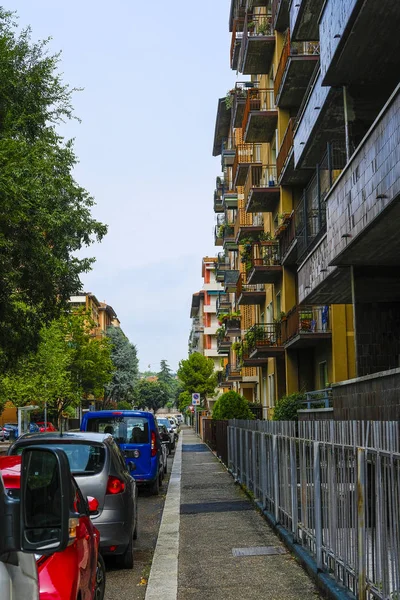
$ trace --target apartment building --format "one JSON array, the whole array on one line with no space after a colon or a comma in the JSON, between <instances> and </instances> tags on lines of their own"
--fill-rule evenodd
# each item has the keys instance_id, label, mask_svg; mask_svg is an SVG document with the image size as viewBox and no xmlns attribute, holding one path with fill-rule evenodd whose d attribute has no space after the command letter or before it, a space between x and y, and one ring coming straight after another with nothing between
<instances>
[{"instance_id":1,"label":"apartment building","mask_svg":"<svg viewBox=\"0 0 400 600\"><path fill-rule=\"evenodd\" d=\"M229 339L229 365L235 365L235 386L240 390L247 367L256 370L252 399L262 401L266 416L271 416L276 398L300 390L309 393L309 399L325 399L329 416L343 417L355 400L350 391L352 384L338 383L400 365L397 343L389 333L397 330L399 319L396 304L396 247L382 242L383 231L373 221L392 203L400 174L396 160L395 91L398 81L396 37L392 31L400 10L389 1L377 6L373 1L343 0L231 0L229 25L232 36L230 52L231 68L246 76L218 101L213 154L221 157L222 174L217 177L213 206L216 214L215 245L223 247L217 259L217 277L223 282L228 311L240 316L240 330L226 332ZM382 47L372 29L379 11ZM368 242L357 241L369 228L375 229ZM392 114L385 122L382 112L390 101ZM372 277L379 275L379 286L371 285ZM384 127L388 142L382 151ZM231 383L228 372L221 385ZM377 175L382 162L386 167Z\"/></svg>"},{"instance_id":2,"label":"apartment building","mask_svg":"<svg viewBox=\"0 0 400 600\"><path fill-rule=\"evenodd\" d=\"M73 296L72 295L69 301L69 305L74 309L83 309L88 311L95 325L92 334L96 337L103 337L106 333L108 327L112 325L116 327L120 327L120 322L113 308L105 302L100 302L94 294L90 292L86 292L82 294Z\"/></svg>"},{"instance_id":3,"label":"apartment building","mask_svg":"<svg viewBox=\"0 0 400 600\"><path fill-rule=\"evenodd\" d=\"M216 271L217 261L216 257L204 257L202 260L202 271L203 285L200 291L192 295L192 300L190 314L192 321L192 325L189 337L189 353L198 352L213 360L214 364L214 370L219 372L223 368L224 362L224 356L219 353L218 346L218 338L220 328L217 315L217 303L223 290L221 283L216 279ZM207 399L208 408L211 409L216 398Z\"/></svg>"}]
</instances>

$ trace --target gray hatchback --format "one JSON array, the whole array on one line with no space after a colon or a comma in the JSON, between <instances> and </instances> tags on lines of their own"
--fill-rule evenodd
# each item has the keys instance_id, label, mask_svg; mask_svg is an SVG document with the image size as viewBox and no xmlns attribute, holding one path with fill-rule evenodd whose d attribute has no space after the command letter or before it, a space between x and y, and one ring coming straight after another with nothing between
<instances>
[{"instance_id":1,"label":"gray hatchback","mask_svg":"<svg viewBox=\"0 0 400 600\"><path fill-rule=\"evenodd\" d=\"M96 498L98 502L97 512L91 513L91 518L100 533L100 549L102 554L116 556L121 567L129 568L133 567L133 541L137 536L137 489L135 481L129 473L124 459L118 446L110 434L105 434L84 432L50 432L37 434L24 434L9 448L8 455L21 454L23 447L39 444L63 449L69 460L71 471L84 495Z\"/></svg>"}]
</instances>

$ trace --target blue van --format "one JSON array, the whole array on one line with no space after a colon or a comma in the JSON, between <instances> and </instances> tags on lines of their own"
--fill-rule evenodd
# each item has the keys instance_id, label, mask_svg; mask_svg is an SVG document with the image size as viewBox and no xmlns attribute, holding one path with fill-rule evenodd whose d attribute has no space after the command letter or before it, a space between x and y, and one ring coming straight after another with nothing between
<instances>
[{"instance_id":1,"label":"blue van","mask_svg":"<svg viewBox=\"0 0 400 600\"><path fill-rule=\"evenodd\" d=\"M149 485L152 494L158 494L164 473L163 457L160 437L157 424L154 415L148 411L119 410L105 410L101 411L90 411L84 414L80 428L84 432L110 433L118 444L123 454L130 473L137 483Z\"/></svg>"}]
</instances>

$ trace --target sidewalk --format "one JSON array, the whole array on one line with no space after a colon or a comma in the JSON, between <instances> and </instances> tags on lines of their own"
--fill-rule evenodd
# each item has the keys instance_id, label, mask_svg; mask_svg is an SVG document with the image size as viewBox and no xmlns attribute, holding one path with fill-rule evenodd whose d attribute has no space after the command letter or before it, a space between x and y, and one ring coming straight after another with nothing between
<instances>
[{"instance_id":1,"label":"sidewalk","mask_svg":"<svg viewBox=\"0 0 400 600\"><path fill-rule=\"evenodd\" d=\"M232 599L251 600L269 599L274 600L294 600L320 598L320 594L305 572L286 550L277 537L214 455L191 429L183 429L175 458L160 531L145 600L160 598L164 600L228 600Z\"/></svg>"}]
</instances>

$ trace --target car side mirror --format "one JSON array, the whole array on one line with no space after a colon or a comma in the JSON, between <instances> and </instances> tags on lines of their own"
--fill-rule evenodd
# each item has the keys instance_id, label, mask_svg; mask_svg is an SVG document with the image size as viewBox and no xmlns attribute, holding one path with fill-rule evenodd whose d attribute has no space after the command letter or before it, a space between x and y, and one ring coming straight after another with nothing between
<instances>
[{"instance_id":1,"label":"car side mirror","mask_svg":"<svg viewBox=\"0 0 400 600\"><path fill-rule=\"evenodd\" d=\"M50 554L64 550L69 542L69 533L76 525L76 515L71 514L73 488L69 463L66 455L63 450L37 446L33 448L26 448L22 452L20 513L20 549L25 552L33 552L43 554Z\"/></svg>"}]
</instances>

